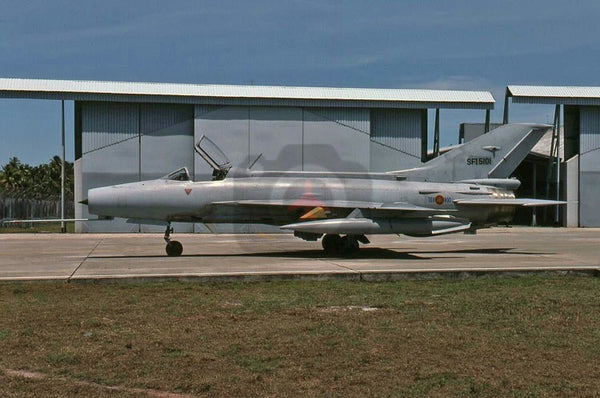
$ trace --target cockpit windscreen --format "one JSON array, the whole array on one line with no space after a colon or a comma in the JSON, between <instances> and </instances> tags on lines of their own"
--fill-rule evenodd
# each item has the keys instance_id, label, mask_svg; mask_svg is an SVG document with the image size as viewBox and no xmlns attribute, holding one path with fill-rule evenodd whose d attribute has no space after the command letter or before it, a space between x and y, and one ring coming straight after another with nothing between
<instances>
[{"instance_id":1,"label":"cockpit windscreen","mask_svg":"<svg viewBox=\"0 0 600 398\"><path fill-rule=\"evenodd\" d=\"M190 177L188 169L185 167L183 167L179 169L175 171L174 171L163 177L165 179L175 181L190 181Z\"/></svg>"}]
</instances>

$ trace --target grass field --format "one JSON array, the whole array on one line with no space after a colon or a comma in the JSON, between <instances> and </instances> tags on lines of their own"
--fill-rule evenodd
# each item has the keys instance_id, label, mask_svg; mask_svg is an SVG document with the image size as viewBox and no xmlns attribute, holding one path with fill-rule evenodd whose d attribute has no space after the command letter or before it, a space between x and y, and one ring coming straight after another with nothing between
<instances>
[{"instance_id":1,"label":"grass field","mask_svg":"<svg viewBox=\"0 0 600 398\"><path fill-rule=\"evenodd\" d=\"M0 396L204 396L457 396L496 397L597 396L600 391L600 282L597 278L560 276L444 281L411 281L388 283L349 282L345 281L207 284L178 283L129 285L86 285L55 282L0 284Z\"/></svg>"}]
</instances>

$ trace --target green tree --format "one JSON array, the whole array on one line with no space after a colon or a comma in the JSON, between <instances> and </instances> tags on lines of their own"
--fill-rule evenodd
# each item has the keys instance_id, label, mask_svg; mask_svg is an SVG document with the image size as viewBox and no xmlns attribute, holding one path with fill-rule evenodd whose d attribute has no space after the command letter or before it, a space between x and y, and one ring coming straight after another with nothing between
<instances>
[{"instance_id":1,"label":"green tree","mask_svg":"<svg viewBox=\"0 0 600 398\"><path fill-rule=\"evenodd\" d=\"M0 192L5 196L20 198L55 200L60 198L61 188L61 160L59 156L54 156L49 163L32 167L30 165L21 163L19 159L15 157L11 158L7 164L3 166L0 172ZM65 191L67 200L72 200L74 188L73 171L73 163L69 162L65 162Z\"/></svg>"}]
</instances>

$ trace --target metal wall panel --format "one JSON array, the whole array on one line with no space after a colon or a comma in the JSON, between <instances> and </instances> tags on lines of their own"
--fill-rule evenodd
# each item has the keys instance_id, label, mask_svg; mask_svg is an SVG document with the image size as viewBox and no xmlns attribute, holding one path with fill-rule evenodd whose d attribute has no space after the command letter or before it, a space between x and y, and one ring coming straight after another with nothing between
<instances>
[{"instance_id":1,"label":"metal wall panel","mask_svg":"<svg viewBox=\"0 0 600 398\"><path fill-rule=\"evenodd\" d=\"M580 192L580 205L579 222L582 227L600 227L600 212L598 212L598 198L600 198L600 107L581 107L580 112L580 178L579 182Z\"/></svg>"},{"instance_id":2,"label":"metal wall panel","mask_svg":"<svg viewBox=\"0 0 600 398\"><path fill-rule=\"evenodd\" d=\"M600 171L585 171L581 170L579 178L580 193L579 222L580 226L585 227L600 227L600 213L598 210L598 199L600 196ZM581 167L586 162L590 161L591 153L581 156ZM600 153L595 153L595 161L600 158Z\"/></svg>"},{"instance_id":3,"label":"metal wall panel","mask_svg":"<svg viewBox=\"0 0 600 398\"><path fill-rule=\"evenodd\" d=\"M422 150L423 116L423 110L375 109L371 111L371 146L370 151L371 155L372 171L387 171L391 168L398 169L417 166L421 163ZM392 150L396 152L394 157Z\"/></svg>"},{"instance_id":4,"label":"metal wall panel","mask_svg":"<svg viewBox=\"0 0 600 398\"><path fill-rule=\"evenodd\" d=\"M82 103L80 108L81 116L81 136L82 156L81 160L82 190L83 196L87 198L87 191L92 188L129 182L138 181L140 176L139 171L139 137L138 133L139 123L139 110L137 104L91 103ZM110 221L98 221L83 223L80 228L82 232L137 232L140 227L136 224L127 224L124 219L117 219ZM81 208L81 217L90 218L86 205Z\"/></svg>"},{"instance_id":5,"label":"metal wall panel","mask_svg":"<svg viewBox=\"0 0 600 398\"><path fill-rule=\"evenodd\" d=\"M252 162L258 155L263 154L252 168L256 170L276 170L297 171L302 169L302 108L282 108L250 107L249 111L250 123L249 161Z\"/></svg>"},{"instance_id":6,"label":"metal wall panel","mask_svg":"<svg viewBox=\"0 0 600 398\"><path fill-rule=\"evenodd\" d=\"M187 167L193 178L194 164L194 107L183 105L159 104L140 104L141 121L140 126L142 135L141 140L141 180L147 180L159 178L181 167ZM193 232L193 225L189 223L173 223L173 229L178 232ZM142 232L163 232L165 228L161 226L145 225L140 226Z\"/></svg>"},{"instance_id":7,"label":"metal wall panel","mask_svg":"<svg viewBox=\"0 0 600 398\"><path fill-rule=\"evenodd\" d=\"M417 110L371 110L371 139L379 143L402 152L406 154L420 158L421 154L421 111Z\"/></svg>"},{"instance_id":8,"label":"metal wall panel","mask_svg":"<svg viewBox=\"0 0 600 398\"><path fill-rule=\"evenodd\" d=\"M334 120L344 120L348 113L345 109L336 116L334 110L326 110L329 119L305 109L303 117L303 170L310 171L334 171L365 172L369 170L369 136L368 131L364 131L339 123ZM369 116L368 112L363 112L361 116L365 119L361 123L366 124Z\"/></svg>"},{"instance_id":9,"label":"metal wall panel","mask_svg":"<svg viewBox=\"0 0 600 398\"><path fill-rule=\"evenodd\" d=\"M405 154L397 150L381 144L375 141L371 140L369 149L370 155L370 171L375 172L383 172L406 169L420 166L421 162L420 159Z\"/></svg>"},{"instance_id":10,"label":"metal wall panel","mask_svg":"<svg viewBox=\"0 0 600 398\"><path fill-rule=\"evenodd\" d=\"M310 112L323 117L324 118L342 125L353 128L364 133L369 134L370 132L370 110L363 108L306 108L305 111Z\"/></svg>"},{"instance_id":11,"label":"metal wall panel","mask_svg":"<svg viewBox=\"0 0 600 398\"><path fill-rule=\"evenodd\" d=\"M580 107L580 153L583 154L600 148L600 107Z\"/></svg>"},{"instance_id":12,"label":"metal wall panel","mask_svg":"<svg viewBox=\"0 0 600 398\"><path fill-rule=\"evenodd\" d=\"M197 142L204 134L217 144L229 159L233 166L245 165L248 161L249 133L249 111L248 107L220 107L206 113L205 106L195 106L194 135L194 142ZM195 180L210 180L211 176L212 170L200 157L196 156L194 168Z\"/></svg>"},{"instance_id":13,"label":"metal wall panel","mask_svg":"<svg viewBox=\"0 0 600 398\"><path fill-rule=\"evenodd\" d=\"M370 129L369 111L362 109L320 109L318 114L305 109L297 108L241 107L223 107L208 112L204 107L196 107L195 128L196 141L205 133L218 144L235 166L245 166L262 152L262 157L254 167L258 169L271 170L309 170L367 171L369 166L368 134ZM210 169L197 159L195 167L198 179L209 178Z\"/></svg>"},{"instance_id":14,"label":"metal wall panel","mask_svg":"<svg viewBox=\"0 0 600 398\"><path fill-rule=\"evenodd\" d=\"M139 127L138 122L138 108L137 104L114 103L86 103L82 110L82 131L85 135L85 139L82 142L82 148L83 154L102 149L129 140L137 140Z\"/></svg>"},{"instance_id":15,"label":"metal wall panel","mask_svg":"<svg viewBox=\"0 0 600 398\"><path fill-rule=\"evenodd\" d=\"M248 107L230 107L208 108L201 106L195 106L194 135L194 142L196 142L204 135L211 139L227 156L234 167L246 165L249 158L250 124ZM198 233L211 233L212 231L220 233L240 233L249 232L248 227L237 224L216 224L209 229L204 224L196 223L193 230ZM211 180L212 176L212 170L200 156L196 155L194 159L194 172L196 181Z\"/></svg>"},{"instance_id":16,"label":"metal wall panel","mask_svg":"<svg viewBox=\"0 0 600 398\"><path fill-rule=\"evenodd\" d=\"M562 206L563 218L567 227L579 227L579 156L574 156L564 163L564 167L560 170L563 176L561 189L565 195L564 200L568 202L566 205Z\"/></svg>"},{"instance_id":17,"label":"metal wall panel","mask_svg":"<svg viewBox=\"0 0 600 398\"><path fill-rule=\"evenodd\" d=\"M203 115L217 110L222 107L221 106L215 105L200 105L196 104L194 107L194 116L195 118L199 118Z\"/></svg>"},{"instance_id":18,"label":"metal wall panel","mask_svg":"<svg viewBox=\"0 0 600 398\"><path fill-rule=\"evenodd\" d=\"M194 170L194 108L190 106L159 104L142 104L141 109L141 121L142 143L141 147L142 159L142 180L154 179L162 176L181 167L187 167L191 174Z\"/></svg>"}]
</instances>

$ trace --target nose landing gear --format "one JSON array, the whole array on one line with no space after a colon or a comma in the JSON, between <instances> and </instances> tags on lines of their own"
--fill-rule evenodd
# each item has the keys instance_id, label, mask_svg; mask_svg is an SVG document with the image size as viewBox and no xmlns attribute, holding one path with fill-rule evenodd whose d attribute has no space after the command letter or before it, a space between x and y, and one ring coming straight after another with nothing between
<instances>
[{"instance_id":1,"label":"nose landing gear","mask_svg":"<svg viewBox=\"0 0 600 398\"><path fill-rule=\"evenodd\" d=\"M169 221L165 232L164 239L166 242L166 252L168 256L179 256L183 253L183 248L182 244L178 241L172 240L170 238L170 234L174 231Z\"/></svg>"}]
</instances>

